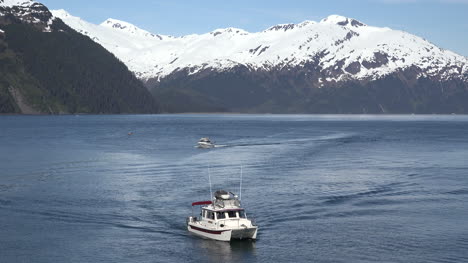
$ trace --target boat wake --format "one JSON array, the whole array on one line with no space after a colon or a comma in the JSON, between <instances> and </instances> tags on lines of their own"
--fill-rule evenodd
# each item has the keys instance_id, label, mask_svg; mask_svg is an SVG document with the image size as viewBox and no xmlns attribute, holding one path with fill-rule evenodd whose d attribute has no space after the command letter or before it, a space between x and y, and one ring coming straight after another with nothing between
<instances>
[{"instance_id":1,"label":"boat wake","mask_svg":"<svg viewBox=\"0 0 468 263\"><path fill-rule=\"evenodd\" d=\"M356 134L352 133L334 133L334 134L312 137L288 139L279 141L263 140L265 141L255 142L241 141L236 143L236 142L229 144L215 145L214 148L240 147L263 146L288 145L304 145L310 142L326 142L349 143L367 141L374 141L378 139L374 138L365 138Z\"/></svg>"}]
</instances>

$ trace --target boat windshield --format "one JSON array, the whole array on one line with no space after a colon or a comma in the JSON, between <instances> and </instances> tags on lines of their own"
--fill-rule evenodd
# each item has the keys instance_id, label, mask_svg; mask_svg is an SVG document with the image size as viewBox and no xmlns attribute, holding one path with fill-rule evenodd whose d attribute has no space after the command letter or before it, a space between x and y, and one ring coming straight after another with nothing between
<instances>
[{"instance_id":1,"label":"boat windshield","mask_svg":"<svg viewBox=\"0 0 468 263\"><path fill-rule=\"evenodd\" d=\"M227 213L229 218L237 218L236 211L228 211Z\"/></svg>"},{"instance_id":2,"label":"boat windshield","mask_svg":"<svg viewBox=\"0 0 468 263\"><path fill-rule=\"evenodd\" d=\"M238 211L239 213L239 217L242 218L246 218L245 211L243 210Z\"/></svg>"},{"instance_id":3,"label":"boat windshield","mask_svg":"<svg viewBox=\"0 0 468 263\"><path fill-rule=\"evenodd\" d=\"M214 212L210 211L206 211L206 218L214 220L215 219L214 214Z\"/></svg>"},{"instance_id":4,"label":"boat windshield","mask_svg":"<svg viewBox=\"0 0 468 263\"><path fill-rule=\"evenodd\" d=\"M217 219L225 219L226 217L225 218L225 213L223 212L216 212L216 215Z\"/></svg>"},{"instance_id":5,"label":"boat windshield","mask_svg":"<svg viewBox=\"0 0 468 263\"><path fill-rule=\"evenodd\" d=\"M233 211L228 211L226 212L228 216L228 218L246 218L245 213L245 211L243 210L235 210ZM238 212L238 216L237 214Z\"/></svg>"}]
</instances>

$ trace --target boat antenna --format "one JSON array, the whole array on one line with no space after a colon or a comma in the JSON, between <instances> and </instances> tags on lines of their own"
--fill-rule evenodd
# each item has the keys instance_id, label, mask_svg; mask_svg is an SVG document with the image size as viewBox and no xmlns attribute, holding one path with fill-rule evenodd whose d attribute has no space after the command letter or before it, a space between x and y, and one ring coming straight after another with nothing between
<instances>
[{"instance_id":1,"label":"boat antenna","mask_svg":"<svg viewBox=\"0 0 468 263\"><path fill-rule=\"evenodd\" d=\"M239 194L239 200L241 200L241 196L242 192L241 193L242 189L242 178L243 174L242 163L241 165L240 179Z\"/></svg>"},{"instance_id":2,"label":"boat antenna","mask_svg":"<svg viewBox=\"0 0 468 263\"><path fill-rule=\"evenodd\" d=\"M212 200L213 196L212 192L211 177L210 167L211 165L209 164L208 172L209 178L210 195L210 200Z\"/></svg>"}]
</instances>

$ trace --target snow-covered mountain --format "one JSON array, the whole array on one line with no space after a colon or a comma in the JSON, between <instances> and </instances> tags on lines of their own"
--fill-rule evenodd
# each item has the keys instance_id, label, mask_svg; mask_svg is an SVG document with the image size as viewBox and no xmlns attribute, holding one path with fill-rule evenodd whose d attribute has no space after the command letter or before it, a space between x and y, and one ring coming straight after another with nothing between
<instances>
[{"instance_id":1,"label":"snow-covered mountain","mask_svg":"<svg viewBox=\"0 0 468 263\"><path fill-rule=\"evenodd\" d=\"M32 0L0 0L0 24L19 23L25 23L33 25L45 32L51 32L51 25L53 24L55 17L54 18L46 6L40 3L36 2Z\"/></svg>"},{"instance_id":2,"label":"snow-covered mountain","mask_svg":"<svg viewBox=\"0 0 468 263\"><path fill-rule=\"evenodd\" d=\"M98 25L87 22L62 10L50 11L44 6L31 0L0 0L0 40L13 41L12 37L15 30L22 30L21 26L2 26L13 24L28 24L43 32L59 31L52 34L36 35L44 42L57 43L56 39L67 36L68 41L77 35L80 42L86 39L88 48L93 45L114 54L119 59L143 82L161 104L162 110L170 112L201 112L213 111L293 113L468 113L468 59L451 51L441 49L424 39L402 31L370 26L354 19L336 15L330 16L318 22L307 21L297 24L284 24L273 26L260 32L251 33L241 29L233 28L218 29L205 34L176 37L151 33L124 21L109 19ZM86 89L96 82L86 82L79 87ZM63 63L60 58L46 56L44 60L57 59L56 63ZM80 56L81 62L93 63L94 58L85 59ZM105 67L91 64L96 72ZM18 49L19 54L26 51L34 57L30 50ZM24 46L23 42L14 42L19 46ZM42 70L49 67L35 67ZM54 81L53 77L44 80ZM34 45L27 47L35 50ZM31 63L38 62L34 58Z\"/></svg>"},{"instance_id":3,"label":"snow-covered mountain","mask_svg":"<svg viewBox=\"0 0 468 263\"><path fill-rule=\"evenodd\" d=\"M0 6L7 7L11 8L12 7L16 6L27 7L31 6L33 2L32 0L0 0Z\"/></svg>"},{"instance_id":4,"label":"snow-covered mountain","mask_svg":"<svg viewBox=\"0 0 468 263\"><path fill-rule=\"evenodd\" d=\"M450 51L442 49L424 39L402 31L369 26L357 20L336 15L329 16L319 22L307 21L297 24L287 24L277 25L260 32L251 33L235 28L220 29L201 35L196 34L179 37L152 34L131 24L110 18L99 25L92 24L70 14L63 10L52 11L53 15L61 19L72 28L88 36L116 55L121 60L141 79L145 81L151 80L158 81L183 69L192 75L207 69L220 72L243 65L253 71L268 70L275 68L296 68L311 63L317 64L320 74L315 74L317 88L330 83L352 80L373 80L411 68L418 68L420 77L435 77L442 80L467 77L468 67L467 58Z\"/></svg>"}]
</instances>

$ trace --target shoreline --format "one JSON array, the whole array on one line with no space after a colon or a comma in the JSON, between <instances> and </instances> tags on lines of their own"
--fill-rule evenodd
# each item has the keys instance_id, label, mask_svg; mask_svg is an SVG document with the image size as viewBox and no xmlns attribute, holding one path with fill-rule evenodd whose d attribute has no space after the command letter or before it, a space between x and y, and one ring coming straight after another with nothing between
<instances>
[{"instance_id":1,"label":"shoreline","mask_svg":"<svg viewBox=\"0 0 468 263\"><path fill-rule=\"evenodd\" d=\"M300 115L307 116L468 116L468 113L464 114L446 113L380 113L253 113L231 112L188 112L184 113L91 113L59 114L33 114L11 113L0 113L0 116L116 116L120 115L124 116L141 115L153 115L157 116L170 115L234 115L257 116L296 116Z\"/></svg>"}]
</instances>

